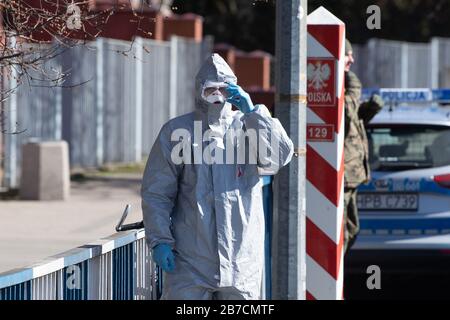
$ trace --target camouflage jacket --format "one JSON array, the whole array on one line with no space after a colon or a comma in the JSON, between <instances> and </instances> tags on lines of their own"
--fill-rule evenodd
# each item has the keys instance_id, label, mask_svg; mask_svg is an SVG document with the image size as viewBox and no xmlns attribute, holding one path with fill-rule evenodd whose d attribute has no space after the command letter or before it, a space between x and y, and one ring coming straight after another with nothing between
<instances>
[{"instance_id":1,"label":"camouflage jacket","mask_svg":"<svg viewBox=\"0 0 450 320\"><path fill-rule=\"evenodd\" d=\"M369 155L369 150L367 137L364 124L370 121L383 107L383 102L379 96L374 96L368 101L360 104L361 92L361 83L357 77L353 72L350 71L345 73L345 118L344 163L345 168L344 185L347 188L356 188L359 184L367 182L370 178Z\"/></svg>"}]
</instances>

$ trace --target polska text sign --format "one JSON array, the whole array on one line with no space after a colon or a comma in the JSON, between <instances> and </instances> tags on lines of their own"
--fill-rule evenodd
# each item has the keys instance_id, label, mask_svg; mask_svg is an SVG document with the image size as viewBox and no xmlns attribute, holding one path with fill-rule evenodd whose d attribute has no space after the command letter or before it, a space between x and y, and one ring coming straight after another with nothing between
<instances>
[{"instance_id":1,"label":"polska text sign","mask_svg":"<svg viewBox=\"0 0 450 320\"><path fill-rule=\"evenodd\" d=\"M332 107L336 106L335 76L335 58L307 58L307 71L308 103L310 107Z\"/></svg>"}]
</instances>

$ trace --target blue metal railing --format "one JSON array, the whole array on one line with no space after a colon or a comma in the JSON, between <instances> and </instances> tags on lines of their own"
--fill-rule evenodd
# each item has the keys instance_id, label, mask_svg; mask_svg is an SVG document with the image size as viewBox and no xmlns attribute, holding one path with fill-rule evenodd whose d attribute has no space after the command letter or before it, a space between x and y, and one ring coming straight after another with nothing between
<instances>
[{"instance_id":1,"label":"blue metal railing","mask_svg":"<svg viewBox=\"0 0 450 320\"><path fill-rule=\"evenodd\" d=\"M158 281L159 277L156 266L152 263L151 256L144 239L144 230L140 229L116 234L100 240L96 243L83 246L50 258L29 268L18 269L0 273L0 300L92 300L115 299L119 300L142 299L159 299Z\"/></svg>"},{"instance_id":2,"label":"blue metal railing","mask_svg":"<svg viewBox=\"0 0 450 320\"><path fill-rule=\"evenodd\" d=\"M272 180L272 176L263 176L263 204L265 219L265 273L265 299L272 299L272 285L271 281L272 277L271 261L272 235L272 217L273 199Z\"/></svg>"},{"instance_id":3,"label":"blue metal railing","mask_svg":"<svg viewBox=\"0 0 450 320\"><path fill-rule=\"evenodd\" d=\"M0 289L0 300L31 300L32 295L31 294L31 284L28 280L28 282L18 284L8 287Z\"/></svg>"},{"instance_id":4,"label":"blue metal railing","mask_svg":"<svg viewBox=\"0 0 450 320\"><path fill-rule=\"evenodd\" d=\"M62 273L63 275L63 283L68 283L72 280L69 278L73 276L69 270L78 270L74 277L79 277L79 279L73 279L78 283L73 289L67 285L63 287L63 300L88 300L88 271L89 265L87 260L82 262L81 262L72 266L65 267Z\"/></svg>"},{"instance_id":5,"label":"blue metal railing","mask_svg":"<svg viewBox=\"0 0 450 320\"><path fill-rule=\"evenodd\" d=\"M113 273L113 300L132 300L132 294L133 290L132 286L134 282L133 265L133 251L134 247L132 243L117 249L113 252L113 269L117 271Z\"/></svg>"}]
</instances>

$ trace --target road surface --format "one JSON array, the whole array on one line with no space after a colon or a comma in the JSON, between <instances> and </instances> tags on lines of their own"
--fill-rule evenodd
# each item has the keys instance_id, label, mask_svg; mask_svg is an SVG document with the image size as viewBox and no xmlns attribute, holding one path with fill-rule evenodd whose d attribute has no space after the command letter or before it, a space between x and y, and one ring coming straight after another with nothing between
<instances>
[{"instance_id":1,"label":"road surface","mask_svg":"<svg viewBox=\"0 0 450 320\"><path fill-rule=\"evenodd\" d=\"M133 222L142 220L139 192L141 183L141 174L128 174L123 176L97 178L71 182L71 195L68 201L0 201L0 272L31 265L49 256L57 254L88 243L112 234L126 204L131 204L132 208L127 221Z\"/></svg>"}]
</instances>

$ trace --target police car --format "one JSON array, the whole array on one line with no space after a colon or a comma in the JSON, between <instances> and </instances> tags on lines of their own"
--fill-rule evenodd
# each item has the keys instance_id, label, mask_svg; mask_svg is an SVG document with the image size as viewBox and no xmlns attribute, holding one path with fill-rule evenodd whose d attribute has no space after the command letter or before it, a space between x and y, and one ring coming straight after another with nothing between
<instances>
[{"instance_id":1,"label":"police car","mask_svg":"<svg viewBox=\"0 0 450 320\"><path fill-rule=\"evenodd\" d=\"M366 128L369 144L371 172L371 181L358 189L358 204L360 220L360 233L349 255L353 257L353 267L356 260L379 265L397 261L401 265L419 269L423 271L424 265L435 268L436 264L429 262L434 258L441 262L443 256L450 258L450 90L407 89L364 90L363 99L374 93L379 93L385 102L383 110L373 118Z\"/></svg>"}]
</instances>

